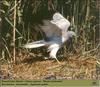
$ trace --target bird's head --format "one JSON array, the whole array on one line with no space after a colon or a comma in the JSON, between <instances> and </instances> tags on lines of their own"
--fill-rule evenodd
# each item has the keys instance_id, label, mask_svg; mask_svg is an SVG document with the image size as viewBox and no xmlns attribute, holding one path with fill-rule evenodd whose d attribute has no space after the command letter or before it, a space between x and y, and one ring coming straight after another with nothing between
<instances>
[{"instance_id":1,"label":"bird's head","mask_svg":"<svg viewBox=\"0 0 100 87\"><path fill-rule=\"evenodd\" d=\"M68 31L68 33L67 33L69 38L75 37L76 35L76 33L72 31Z\"/></svg>"},{"instance_id":2,"label":"bird's head","mask_svg":"<svg viewBox=\"0 0 100 87\"><path fill-rule=\"evenodd\" d=\"M73 44L75 41L76 35L76 33L72 31L68 31L67 34L67 39L66 44L67 42L66 46L67 45L70 51L76 52L76 51ZM73 38L74 36L75 38Z\"/></svg>"}]
</instances>

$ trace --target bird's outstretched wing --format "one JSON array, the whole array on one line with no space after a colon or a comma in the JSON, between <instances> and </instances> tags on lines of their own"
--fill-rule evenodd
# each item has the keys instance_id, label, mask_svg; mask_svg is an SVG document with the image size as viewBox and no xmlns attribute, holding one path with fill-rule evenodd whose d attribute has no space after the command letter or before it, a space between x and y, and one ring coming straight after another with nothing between
<instances>
[{"instance_id":1,"label":"bird's outstretched wing","mask_svg":"<svg viewBox=\"0 0 100 87\"><path fill-rule=\"evenodd\" d=\"M68 31L69 25L70 27L70 22L59 13L55 13L53 16L53 20L51 20L51 23L56 25L58 27L64 31Z\"/></svg>"},{"instance_id":2,"label":"bird's outstretched wing","mask_svg":"<svg viewBox=\"0 0 100 87\"><path fill-rule=\"evenodd\" d=\"M43 21L44 25L42 26L41 27L41 28L45 34L46 36L46 38L50 38L59 37L63 39L63 37L66 37L67 32L70 25L70 22L59 13L55 13L53 16L53 20L49 21L50 20L45 20Z\"/></svg>"},{"instance_id":3,"label":"bird's outstretched wing","mask_svg":"<svg viewBox=\"0 0 100 87\"><path fill-rule=\"evenodd\" d=\"M61 37L62 36L62 32L60 28L59 30L59 26L58 28L55 24L51 23L49 20L45 20L43 21L44 25L39 27L41 27L41 28L45 34L47 38L56 37Z\"/></svg>"}]
</instances>

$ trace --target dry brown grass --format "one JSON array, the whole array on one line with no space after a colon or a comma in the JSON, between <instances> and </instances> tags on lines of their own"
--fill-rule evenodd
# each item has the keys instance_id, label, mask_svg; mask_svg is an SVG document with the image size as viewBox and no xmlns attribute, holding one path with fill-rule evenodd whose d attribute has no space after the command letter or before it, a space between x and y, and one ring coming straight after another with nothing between
<instances>
[{"instance_id":1,"label":"dry brown grass","mask_svg":"<svg viewBox=\"0 0 100 87\"><path fill-rule=\"evenodd\" d=\"M1 67L1 74L3 79L7 79L11 78L14 79L31 80L48 79L100 79L100 68L98 69L97 70L98 62L98 61L96 57L85 57L73 56L69 58L65 58L59 62L62 64L58 64L56 61L52 60L47 60L41 59L40 61L40 58L35 58L28 56L30 55L25 55L22 59L20 58L21 60L16 63L18 64L14 64L12 68L12 72L10 72L10 70L9 65L5 64L2 64Z\"/></svg>"}]
</instances>

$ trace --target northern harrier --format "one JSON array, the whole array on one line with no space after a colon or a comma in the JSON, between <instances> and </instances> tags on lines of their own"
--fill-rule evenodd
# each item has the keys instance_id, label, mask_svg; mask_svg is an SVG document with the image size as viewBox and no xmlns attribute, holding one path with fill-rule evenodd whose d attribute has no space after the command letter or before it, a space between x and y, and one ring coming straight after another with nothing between
<instances>
[{"instance_id":1,"label":"northern harrier","mask_svg":"<svg viewBox=\"0 0 100 87\"><path fill-rule=\"evenodd\" d=\"M55 13L53 16L53 20L45 20L43 21L44 25L39 27L41 28L41 29L44 33L46 37L45 39L44 37L44 40L37 41L25 44L23 47L26 48L35 48L39 47L44 46L48 47L48 51L50 52L49 56L50 54L50 58L54 58L59 62L56 56L56 55L58 51L63 45L63 44L71 38L76 35L75 32L71 31L68 30L69 26L70 26L70 22L59 13Z\"/></svg>"}]
</instances>

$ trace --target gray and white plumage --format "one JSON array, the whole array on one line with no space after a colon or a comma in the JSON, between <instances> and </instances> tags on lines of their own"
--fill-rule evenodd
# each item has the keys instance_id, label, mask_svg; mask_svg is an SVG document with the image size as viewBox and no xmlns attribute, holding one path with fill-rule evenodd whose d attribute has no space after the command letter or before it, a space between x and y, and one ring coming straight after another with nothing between
<instances>
[{"instance_id":1,"label":"gray and white plumage","mask_svg":"<svg viewBox=\"0 0 100 87\"><path fill-rule=\"evenodd\" d=\"M46 37L44 40L42 40L34 42L28 43L23 46L25 48L35 48L43 46L47 46L48 47L48 51L51 53L49 54L51 58L54 58L59 62L57 59L56 55L58 51L63 45L66 41L67 41L73 36L75 36L75 32L71 31L68 31L69 25L70 27L70 22L59 13L55 13L53 16L53 20L48 21L50 20L45 20L43 21L44 25L39 27L41 28L41 29L44 33Z\"/></svg>"}]
</instances>

